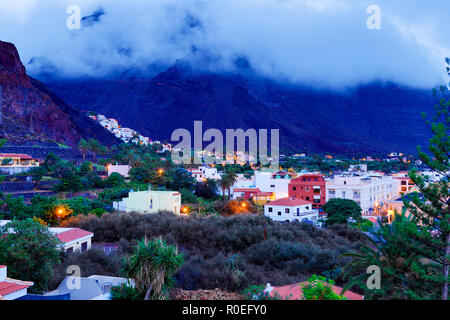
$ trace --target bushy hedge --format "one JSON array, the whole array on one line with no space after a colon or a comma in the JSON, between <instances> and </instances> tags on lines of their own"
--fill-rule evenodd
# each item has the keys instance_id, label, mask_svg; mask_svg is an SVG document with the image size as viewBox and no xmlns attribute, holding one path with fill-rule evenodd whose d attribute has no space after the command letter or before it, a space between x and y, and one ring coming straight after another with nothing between
<instances>
[{"instance_id":1,"label":"bushy hedge","mask_svg":"<svg viewBox=\"0 0 450 320\"><path fill-rule=\"evenodd\" d=\"M230 217L211 216L207 217L182 217L167 213L142 215L134 213L120 215L106 213L99 217L93 215L74 217L64 223L68 226L77 227L94 232L94 241L119 243L122 253L130 253L137 240L146 237L162 236L170 244L176 244L185 257L185 262L177 274L177 285L187 290L220 288L224 290L239 291L251 285L260 285L269 282L273 285L283 285L306 280L312 274L334 274L338 285L340 280L340 270L346 261L338 256L342 253L352 251L366 238L359 230L343 225L336 225L328 229L319 229L309 224L301 223L286 223L274 222L260 215L241 215ZM266 229L267 238L264 242L264 224Z\"/></svg>"}]
</instances>

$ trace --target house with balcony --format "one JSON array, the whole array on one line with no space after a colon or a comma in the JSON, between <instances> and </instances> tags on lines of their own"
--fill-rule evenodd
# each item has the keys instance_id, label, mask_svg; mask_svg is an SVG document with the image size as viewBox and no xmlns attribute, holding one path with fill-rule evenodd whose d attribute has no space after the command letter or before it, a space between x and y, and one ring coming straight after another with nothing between
<instances>
[{"instance_id":1,"label":"house with balcony","mask_svg":"<svg viewBox=\"0 0 450 320\"><path fill-rule=\"evenodd\" d=\"M291 180L289 184L289 197L293 197L307 201L312 202L312 209L320 209L326 202L326 182L323 174L315 173L305 173L296 178Z\"/></svg>"},{"instance_id":2,"label":"house with balcony","mask_svg":"<svg viewBox=\"0 0 450 320\"><path fill-rule=\"evenodd\" d=\"M5 153L0 153L0 172L10 174L14 174L19 173L26 172L35 167L39 167L39 162L37 159L33 159L30 155L25 154Z\"/></svg>"},{"instance_id":3,"label":"house with balcony","mask_svg":"<svg viewBox=\"0 0 450 320\"><path fill-rule=\"evenodd\" d=\"M318 210L312 208L312 203L304 200L293 197L288 197L268 202L264 206L264 215L270 218L275 221L280 221L291 222L295 221L302 222L302 221L316 224L318 221Z\"/></svg>"}]
</instances>

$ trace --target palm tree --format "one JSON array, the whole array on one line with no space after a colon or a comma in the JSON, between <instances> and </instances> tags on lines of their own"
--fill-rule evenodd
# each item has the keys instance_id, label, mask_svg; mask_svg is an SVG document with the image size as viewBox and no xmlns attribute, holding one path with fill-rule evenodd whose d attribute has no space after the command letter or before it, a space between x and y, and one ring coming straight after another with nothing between
<instances>
[{"instance_id":1,"label":"palm tree","mask_svg":"<svg viewBox=\"0 0 450 320\"><path fill-rule=\"evenodd\" d=\"M232 171L228 173L227 172L226 178L228 181L228 199L230 199L231 195L231 188L236 182L238 177L236 173Z\"/></svg>"},{"instance_id":2,"label":"palm tree","mask_svg":"<svg viewBox=\"0 0 450 320\"><path fill-rule=\"evenodd\" d=\"M148 242L146 238L138 242L137 246L126 262L124 269L122 271L127 278L133 279L137 290L145 294L145 300L161 300L167 298L169 290L174 284L174 276L178 268L184 263L184 259L175 246L169 245L160 237Z\"/></svg>"},{"instance_id":3,"label":"palm tree","mask_svg":"<svg viewBox=\"0 0 450 320\"><path fill-rule=\"evenodd\" d=\"M229 186L229 182L225 175L223 175L221 180L218 181L218 185L222 190L223 200L225 200L225 190L228 189Z\"/></svg>"},{"instance_id":4,"label":"palm tree","mask_svg":"<svg viewBox=\"0 0 450 320\"><path fill-rule=\"evenodd\" d=\"M92 152L93 152L93 159L95 162L95 157L97 153L101 152L102 148L102 146L99 141L96 140L92 138L91 137L88 141L89 150Z\"/></svg>"},{"instance_id":5,"label":"palm tree","mask_svg":"<svg viewBox=\"0 0 450 320\"><path fill-rule=\"evenodd\" d=\"M83 155L83 160L85 160L85 158L86 152L90 150L90 146L88 142L84 139L81 139L78 144L78 149Z\"/></svg>"}]
</instances>

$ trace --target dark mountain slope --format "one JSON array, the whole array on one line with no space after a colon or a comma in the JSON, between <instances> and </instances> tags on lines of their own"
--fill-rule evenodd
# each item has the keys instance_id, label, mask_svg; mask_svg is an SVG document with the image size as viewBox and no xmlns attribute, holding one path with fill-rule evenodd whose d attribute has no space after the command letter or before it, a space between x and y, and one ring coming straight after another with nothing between
<instances>
[{"instance_id":1,"label":"dark mountain slope","mask_svg":"<svg viewBox=\"0 0 450 320\"><path fill-rule=\"evenodd\" d=\"M350 153L365 152L383 153L393 151L414 152L416 144L426 144L428 132L420 115L421 111L432 112L433 100L430 91L407 88L389 83L373 83L342 92L319 90L309 87L284 84L251 75L221 74L195 72L188 66L175 65L153 78L130 78L118 81L91 79L64 81L50 81L49 87L71 104L85 110L92 110L118 119L123 126L131 127L152 138L169 141L172 131L180 127L193 131L193 120L202 120L204 129L211 128L225 129L229 128L280 129L280 143L282 147L293 150L312 152Z\"/></svg>"},{"instance_id":2,"label":"dark mountain slope","mask_svg":"<svg viewBox=\"0 0 450 320\"><path fill-rule=\"evenodd\" d=\"M118 140L101 126L79 111L66 104L54 94L50 92L46 86L38 81L26 75L26 71L20 60L17 50L13 44L0 41L0 93L2 112L2 122L0 126L0 137L6 138L11 142L23 142L31 140L53 140L75 146L82 137L87 138L93 137L107 145L115 144Z\"/></svg>"}]
</instances>

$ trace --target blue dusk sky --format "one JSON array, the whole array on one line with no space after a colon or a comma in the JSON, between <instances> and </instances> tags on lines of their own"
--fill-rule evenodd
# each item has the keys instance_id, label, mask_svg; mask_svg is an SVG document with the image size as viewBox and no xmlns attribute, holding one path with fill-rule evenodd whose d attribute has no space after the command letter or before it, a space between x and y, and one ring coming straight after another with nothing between
<instances>
[{"instance_id":1,"label":"blue dusk sky","mask_svg":"<svg viewBox=\"0 0 450 320\"><path fill-rule=\"evenodd\" d=\"M348 86L376 80L392 81L416 87L431 87L446 82L445 57L450 56L450 0L228 0L0 0L0 40L14 42L29 73L38 73L43 65L50 63L65 77L92 76L103 77L117 70L144 69L152 65L170 65L180 59L187 59L198 69L233 71L236 67L236 61L242 61L256 72L269 77L302 83L315 83L330 86ZM82 22L80 29L69 29L67 8L72 5L79 6L82 17L91 16ZM366 9L375 4L380 10L381 29L368 29L367 21L371 15ZM33 58L41 63L28 63Z\"/></svg>"}]
</instances>

